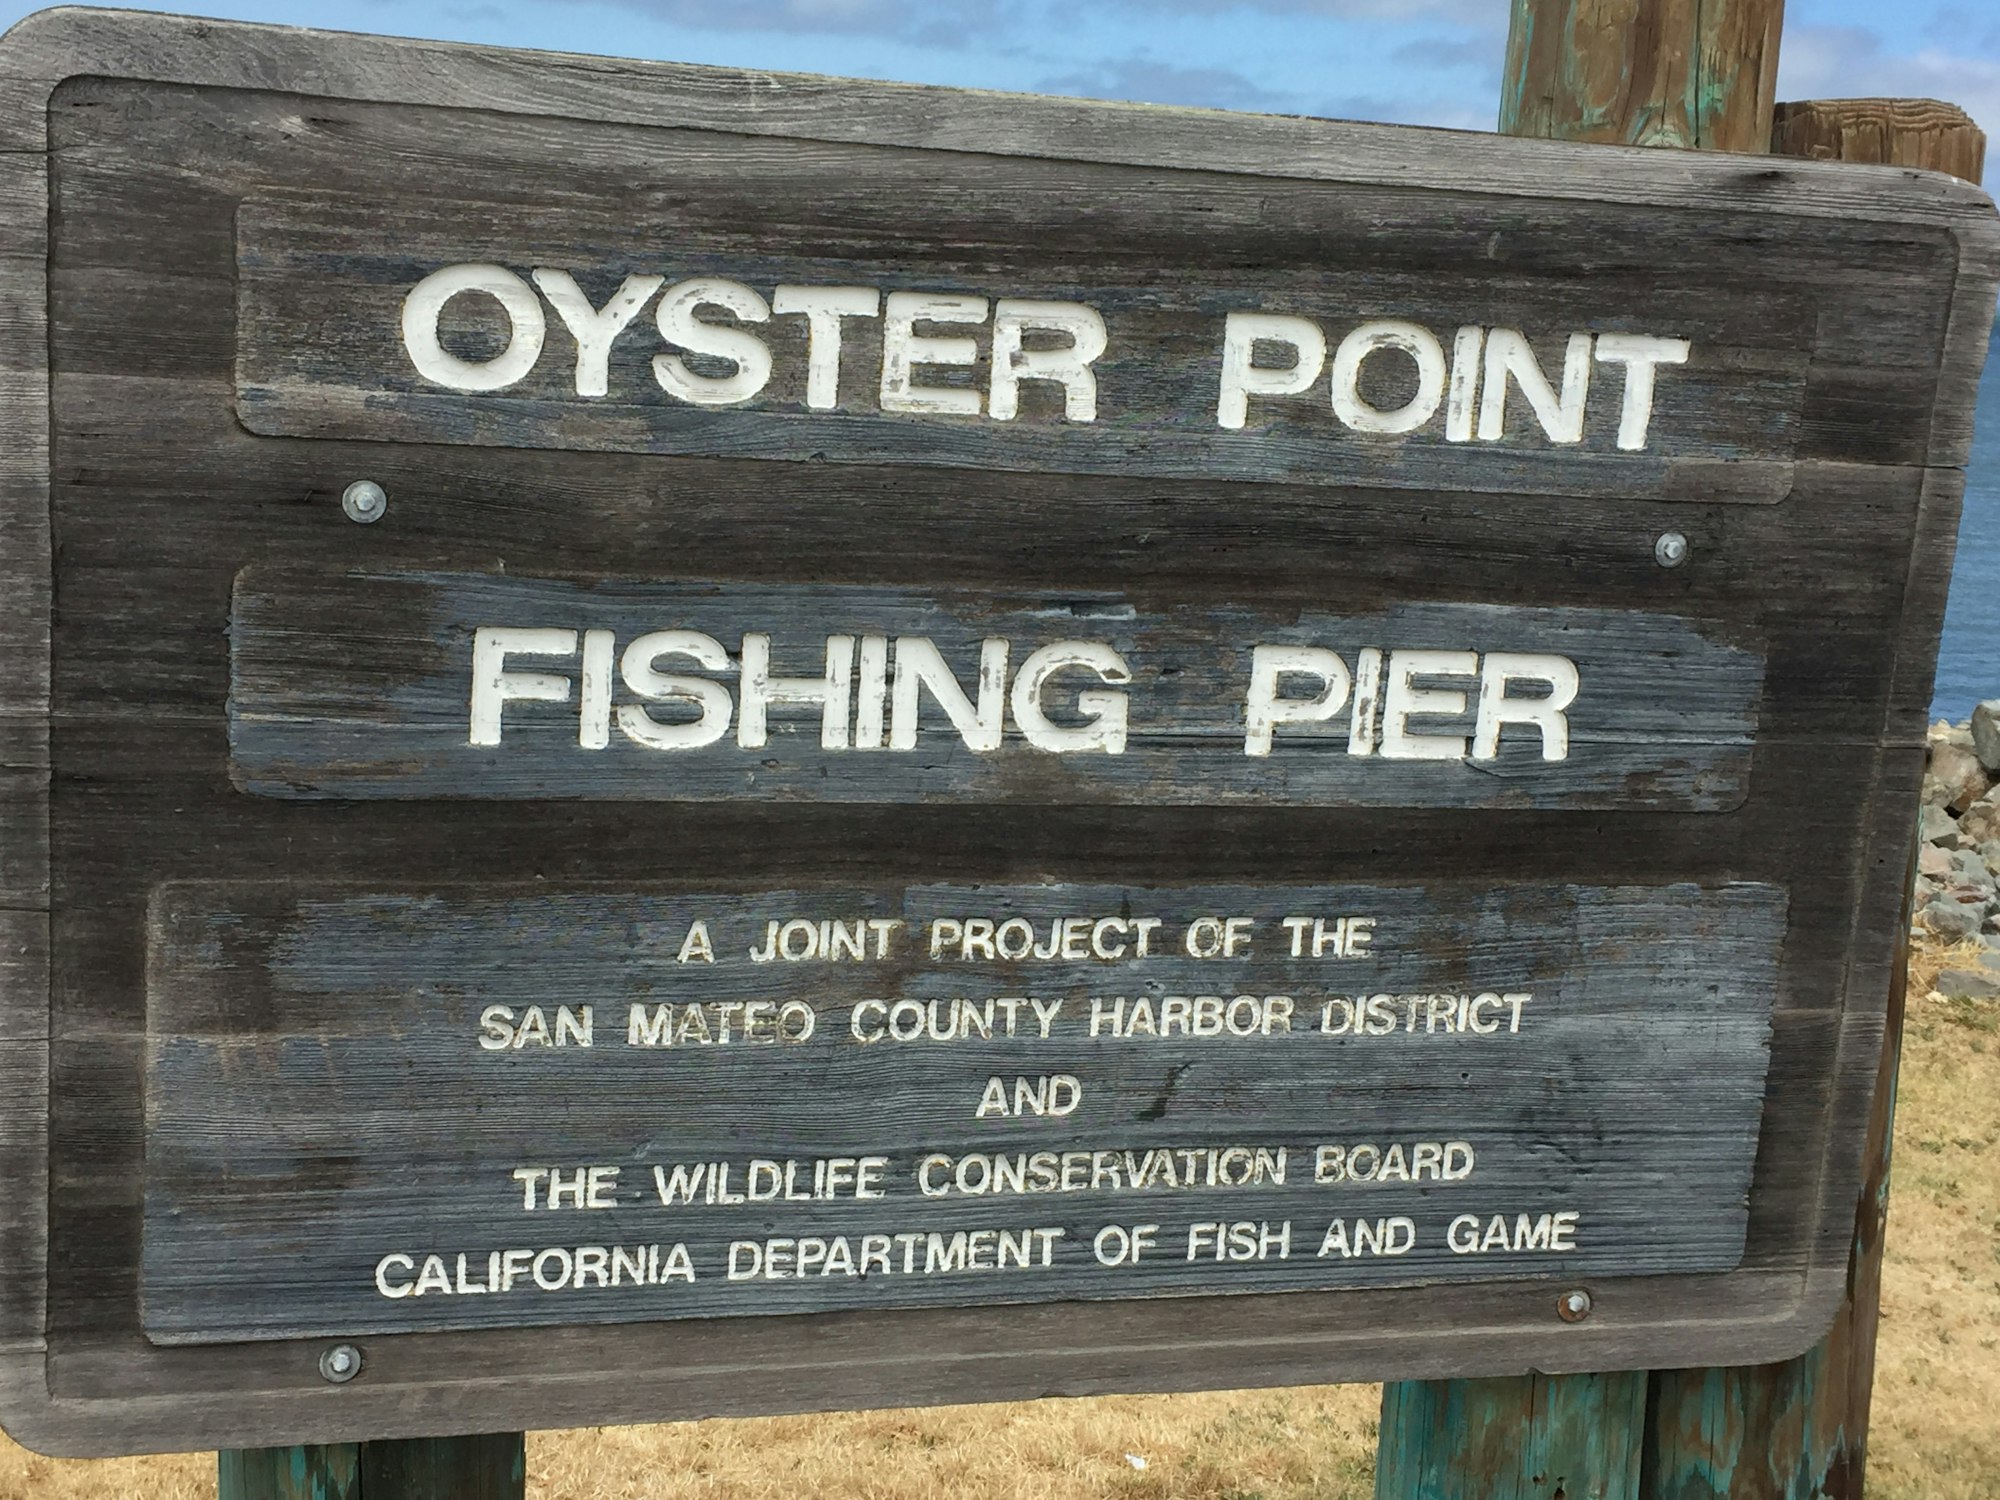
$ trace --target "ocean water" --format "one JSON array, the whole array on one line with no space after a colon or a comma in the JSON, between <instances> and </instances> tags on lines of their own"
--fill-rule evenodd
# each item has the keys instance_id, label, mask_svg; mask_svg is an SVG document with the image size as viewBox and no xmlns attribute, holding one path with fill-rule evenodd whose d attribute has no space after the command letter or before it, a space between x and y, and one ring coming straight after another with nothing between
<instances>
[{"instance_id":1,"label":"ocean water","mask_svg":"<svg viewBox=\"0 0 2000 1500\"><path fill-rule=\"evenodd\" d=\"M1975 434L1931 715L1961 721L1977 700L2000 697L2000 356L1989 357L1978 398ZM2000 327L1996 327L1994 348L2000 351Z\"/></svg>"}]
</instances>

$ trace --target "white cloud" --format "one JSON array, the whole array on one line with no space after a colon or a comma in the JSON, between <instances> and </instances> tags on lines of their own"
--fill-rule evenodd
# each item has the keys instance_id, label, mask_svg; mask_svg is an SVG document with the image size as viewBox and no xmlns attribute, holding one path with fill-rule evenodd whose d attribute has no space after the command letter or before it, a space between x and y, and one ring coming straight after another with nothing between
<instances>
[{"instance_id":1,"label":"white cloud","mask_svg":"<svg viewBox=\"0 0 2000 1500\"><path fill-rule=\"evenodd\" d=\"M1460 91L1447 95L1418 95L1394 97L1374 95L1347 95L1329 100L1313 112L1325 118L1491 132L1495 127L1498 110L1497 93Z\"/></svg>"},{"instance_id":2,"label":"white cloud","mask_svg":"<svg viewBox=\"0 0 2000 1500\"><path fill-rule=\"evenodd\" d=\"M1039 91L1066 95L1172 105L1282 112L1291 106L1235 70L1212 67L1182 67L1141 56L1105 61L1085 71L1042 79L1035 85Z\"/></svg>"},{"instance_id":3,"label":"white cloud","mask_svg":"<svg viewBox=\"0 0 2000 1500\"><path fill-rule=\"evenodd\" d=\"M1231 12L1320 16L1343 21L1415 22L1439 20L1480 27L1491 27L1497 10L1505 11L1495 0L1125 0L1126 8L1206 14Z\"/></svg>"},{"instance_id":4,"label":"white cloud","mask_svg":"<svg viewBox=\"0 0 2000 1500\"><path fill-rule=\"evenodd\" d=\"M781 30L789 32L891 36L933 45L952 46L1005 28L1017 19L1017 7L1006 0L927 0L920 5L907 0L598 0L603 4L680 26L710 30Z\"/></svg>"}]
</instances>

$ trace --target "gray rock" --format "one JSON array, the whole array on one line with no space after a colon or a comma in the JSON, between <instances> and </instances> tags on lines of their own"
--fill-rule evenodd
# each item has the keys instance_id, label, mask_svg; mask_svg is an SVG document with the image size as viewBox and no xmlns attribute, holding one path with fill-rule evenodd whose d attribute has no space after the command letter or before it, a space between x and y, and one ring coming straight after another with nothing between
<instances>
[{"instance_id":1,"label":"gray rock","mask_svg":"<svg viewBox=\"0 0 2000 1500\"><path fill-rule=\"evenodd\" d=\"M2000 839L1990 839L1978 845L1979 851L1989 870L2000 876Z\"/></svg>"},{"instance_id":2,"label":"gray rock","mask_svg":"<svg viewBox=\"0 0 2000 1500\"><path fill-rule=\"evenodd\" d=\"M1954 870L1953 853L1931 843L1924 843L1918 851L1918 872L1920 876L1935 880L1946 879Z\"/></svg>"},{"instance_id":3,"label":"gray rock","mask_svg":"<svg viewBox=\"0 0 2000 1500\"><path fill-rule=\"evenodd\" d=\"M1955 998L1990 1000L2000 998L2000 973L1982 966L1972 969L1957 968L1944 970L1938 977L1936 987L1942 994Z\"/></svg>"},{"instance_id":4,"label":"gray rock","mask_svg":"<svg viewBox=\"0 0 2000 1500\"><path fill-rule=\"evenodd\" d=\"M1979 931L1984 914L1981 909L1963 904L1946 896L1934 899L1925 905L1919 916L1935 935L1955 941L1971 937Z\"/></svg>"},{"instance_id":5,"label":"gray rock","mask_svg":"<svg viewBox=\"0 0 2000 1500\"><path fill-rule=\"evenodd\" d=\"M2000 792L1990 791L1969 806L1959 819L1959 832L1961 844L1977 845L2000 838Z\"/></svg>"},{"instance_id":6,"label":"gray rock","mask_svg":"<svg viewBox=\"0 0 2000 1500\"><path fill-rule=\"evenodd\" d=\"M1990 889L1968 885L1954 885L1946 888L1938 899L1954 902L1969 909L1981 920L1990 913L2000 909L2000 895Z\"/></svg>"},{"instance_id":7,"label":"gray rock","mask_svg":"<svg viewBox=\"0 0 2000 1500\"><path fill-rule=\"evenodd\" d=\"M1923 842L1949 849L1957 849L1962 841L1959 825L1942 806L1926 805L1920 817L1919 833Z\"/></svg>"},{"instance_id":8,"label":"gray rock","mask_svg":"<svg viewBox=\"0 0 2000 1500\"><path fill-rule=\"evenodd\" d=\"M1947 742L1931 746L1929 774L1945 792L1945 806L1955 814L1962 814L1993 787L1995 780L1972 748Z\"/></svg>"},{"instance_id":9,"label":"gray rock","mask_svg":"<svg viewBox=\"0 0 2000 1500\"><path fill-rule=\"evenodd\" d=\"M2000 773L2000 698L1982 702L1974 707L1969 726L1971 743L1982 765L1990 772Z\"/></svg>"},{"instance_id":10,"label":"gray rock","mask_svg":"<svg viewBox=\"0 0 2000 1500\"><path fill-rule=\"evenodd\" d=\"M1945 851L1951 868L1953 881L1956 886L1991 892L1995 889L1996 882L1984 859L1977 850L1962 848L1954 851Z\"/></svg>"}]
</instances>

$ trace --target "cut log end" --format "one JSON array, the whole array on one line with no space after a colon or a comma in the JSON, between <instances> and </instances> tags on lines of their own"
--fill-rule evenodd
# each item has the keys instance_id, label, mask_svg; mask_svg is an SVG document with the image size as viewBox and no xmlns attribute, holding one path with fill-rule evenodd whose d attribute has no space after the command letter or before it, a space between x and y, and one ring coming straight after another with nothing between
<instances>
[{"instance_id":1,"label":"cut log end","mask_svg":"<svg viewBox=\"0 0 2000 1500\"><path fill-rule=\"evenodd\" d=\"M1820 160L1894 165L1941 171L1976 184L1982 180L1986 143L1983 131L1960 106L1933 99L1858 98L1781 102L1775 109L1770 149L1776 154Z\"/></svg>"}]
</instances>

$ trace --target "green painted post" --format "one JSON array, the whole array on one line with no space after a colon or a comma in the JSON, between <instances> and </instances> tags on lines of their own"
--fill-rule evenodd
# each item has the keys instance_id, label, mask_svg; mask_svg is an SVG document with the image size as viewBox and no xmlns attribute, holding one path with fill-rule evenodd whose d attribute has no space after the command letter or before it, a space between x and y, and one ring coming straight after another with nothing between
<instances>
[{"instance_id":1,"label":"green painted post","mask_svg":"<svg viewBox=\"0 0 2000 1500\"><path fill-rule=\"evenodd\" d=\"M340 1444L222 1451L219 1455L218 1500L355 1500L359 1495L359 1444Z\"/></svg>"},{"instance_id":2,"label":"green painted post","mask_svg":"<svg viewBox=\"0 0 2000 1500\"><path fill-rule=\"evenodd\" d=\"M521 1433L464 1437L303 1446L225 1451L219 1455L218 1500L525 1500L525 1440Z\"/></svg>"},{"instance_id":3,"label":"green painted post","mask_svg":"<svg viewBox=\"0 0 2000 1500\"><path fill-rule=\"evenodd\" d=\"M1907 957L1906 945L1895 966L1869 1129L1868 1173L1858 1211L1846 1302L1825 1340L1795 1360L1766 1366L1389 1386L1384 1390L1377 1500L1486 1500L1490 1497L1580 1500L1859 1500L1863 1493ZM1774 105L1769 91L1777 60L1782 0L1514 0L1500 125L1504 132L1575 140L1783 153L1922 167L1980 180L1985 139L1962 111L1930 100L1843 100ZM1576 1473L1607 1487L1577 1489ZM1595 1410L1597 1428L1573 1419Z\"/></svg>"},{"instance_id":4,"label":"green painted post","mask_svg":"<svg viewBox=\"0 0 2000 1500\"><path fill-rule=\"evenodd\" d=\"M1588 142L1759 152L1770 147L1783 0L1514 0L1498 129L1501 133Z\"/></svg>"},{"instance_id":5,"label":"green painted post","mask_svg":"<svg viewBox=\"0 0 2000 1500\"><path fill-rule=\"evenodd\" d=\"M1598 1375L1400 1383L1385 1386L1376 1485L1377 1497L1413 1500L1633 1500L1638 1493L1648 1381L1644 1371Z\"/></svg>"},{"instance_id":6,"label":"green painted post","mask_svg":"<svg viewBox=\"0 0 2000 1500\"><path fill-rule=\"evenodd\" d=\"M361 1444L361 1500L523 1500L525 1493L525 1442L522 1433Z\"/></svg>"},{"instance_id":7,"label":"green painted post","mask_svg":"<svg viewBox=\"0 0 2000 1500\"><path fill-rule=\"evenodd\" d=\"M1711 1500L1720 1496L1770 1497L1774 1500L1816 1500L1823 1496L1858 1500L1866 1430L1852 1426L1844 1340L1837 1334L1796 1360L1772 1366L1655 1372L1651 1378L1644 1500Z\"/></svg>"}]
</instances>

